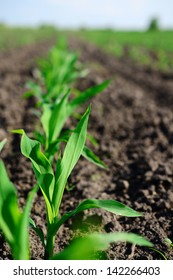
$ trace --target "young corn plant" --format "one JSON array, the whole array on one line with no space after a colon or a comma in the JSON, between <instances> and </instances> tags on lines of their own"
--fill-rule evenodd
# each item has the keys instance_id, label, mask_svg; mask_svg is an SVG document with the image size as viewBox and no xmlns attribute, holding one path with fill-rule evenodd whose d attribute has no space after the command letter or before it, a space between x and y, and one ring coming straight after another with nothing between
<instances>
[{"instance_id":1,"label":"young corn plant","mask_svg":"<svg viewBox=\"0 0 173 280\"><path fill-rule=\"evenodd\" d=\"M45 154L50 160L54 158L55 154L57 151L61 141L66 141L66 137L68 140L68 133L64 134L63 135L62 130L69 116L71 116L75 111L75 110L92 97L104 90L108 85L110 81L106 81L101 84L88 89L76 98L69 100L70 90L66 92L60 102L56 104L43 104L43 112L41 118L41 122L43 129L44 135L39 134L39 138L44 146ZM104 164L90 149L85 146L82 155L86 158L102 168L106 168Z\"/></svg>"},{"instance_id":2,"label":"young corn plant","mask_svg":"<svg viewBox=\"0 0 173 280\"><path fill-rule=\"evenodd\" d=\"M49 56L46 60L42 60L39 64L41 72L41 75L43 79L44 83L44 85L47 91L47 95L45 96L48 101L48 103L51 99L53 102L64 92L79 78L84 77L88 74L88 70L82 70L82 67L78 60L78 57L76 53L71 52L66 48L68 47L61 44L58 44L58 46L53 47L50 52Z\"/></svg>"},{"instance_id":3,"label":"young corn plant","mask_svg":"<svg viewBox=\"0 0 173 280\"><path fill-rule=\"evenodd\" d=\"M72 211L60 216L60 208L67 181L72 171L79 159L85 146L87 131L87 127L90 110L90 108L88 108L82 117L75 129L71 134L68 140L62 156L60 156L56 164L56 171L54 172L50 162L46 156L41 150L41 145L39 141L30 139L26 134L24 130L13 131L22 135L21 140L21 151L23 155L31 160L33 169L37 180L37 184L41 190L45 201L47 216L47 234L45 238L41 229L36 226L34 221L30 219L30 223L35 231L39 235L45 250L45 259L56 259L69 257L72 258L72 249L77 247L81 244L87 247L81 251L81 254L74 255L74 258L87 258L91 255L92 256L96 250L103 250L108 247L108 244L112 242L117 242L117 240L134 242L135 243L146 246L151 246L151 243L142 238L132 234L130 235L122 233L120 237L120 233L107 235L103 234L102 235L94 234L90 235L84 239L80 239L67 248L64 252L54 255L54 244L57 233L61 226L70 218L78 213L87 209L96 208L103 209L112 213L129 217L136 217L141 216L141 214L119 202L114 200L106 200L88 199L83 201ZM92 246L91 250L86 249L88 246Z\"/></svg>"},{"instance_id":4,"label":"young corn plant","mask_svg":"<svg viewBox=\"0 0 173 280\"><path fill-rule=\"evenodd\" d=\"M9 179L4 165L1 159L0 162L0 177L1 175L0 184L0 229L2 230L7 242L10 246L12 253L13 259L20 260L30 260L29 233L29 219L32 203L34 196L37 191L37 187L33 188L28 196L25 207L24 207L23 211L21 211L18 204L17 197L16 189L12 182Z\"/></svg>"},{"instance_id":5,"label":"young corn plant","mask_svg":"<svg viewBox=\"0 0 173 280\"><path fill-rule=\"evenodd\" d=\"M25 207L22 212L20 209L18 203L17 194L16 189L12 182L10 181L5 168L4 164L2 160L0 160L0 229L3 233L11 249L12 255L14 259L19 260L26 260L30 259L29 236L28 230L29 226L29 221L30 211L33 199L38 187L34 187L28 196ZM0 149L1 151L6 141L6 140L0 141Z\"/></svg>"},{"instance_id":6,"label":"young corn plant","mask_svg":"<svg viewBox=\"0 0 173 280\"><path fill-rule=\"evenodd\" d=\"M50 161L53 161L60 145L61 141L67 141L68 137L68 134L61 133L67 120L76 110L76 109L96 95L104 90L109 85L110 81L108 80L98 85L96 85L84 91L79 93L72 98L70 86L76 79L82 76L85 71L80 72L76 65L77 63L77 55L68 51L67 50L66 42L61 41L60 45L53 47L47 59L41 60L40 69L40 75L43 85L39 84L30 83L30 88L39 101L41 108L41 117L40 117L43 130L42 134L38 129L35 133L36 139L42 143L46 155ZM89 148L85 147L82 154L87 159L102 168L107 168L104 164ZM42 90L43 86L46 90L45 95Z\"/></svg>"},{"instance_id":7,"label":"young corn plant","mask_svg":"<svg viewBox=\"0 0 173 280\"><path fill-rule=\"evenodd\" d=\"M13 259L18 260L30 260L29 236L28 229L30 221L30 226L32 226L39 236L43 244L46 248L46 246L43 233L40 228L37 228L33 220L29 217L31 205L35 194L37 190L37 186L32 190L29 195L23 213L20 210L17 202L17 198L16 191L15 187L9 179L3 163L0 159L0 173L1 177L0 184L0 227L11 249ZM152 246L152 243L139 236L135 234L129 233L117 233L107 234L93 233L85 237L76 239L60 253L56 253L51 259L58 260L93 260L98 258L97 251L104 251L108 248L110 243L121 241L127 242L134 243L141 246Z\"/></svg>"},{"instance_id":8,"label":"young corn plant","mask_svg":"<svg viewBox=\"0 0 173 280\"><path fill-rule=\"evenodd\" d=\"M31 82L26 83L29 91L24 95L29 96L34 94L38 100L40 105L47 103L51 103L58 102L58 100L62 98L63 95L71 86L78 78L87 76L88 70L82 70L81 64L79 63L77 54L69 51L67 48L67 43L61 40L59 44L51 49L47 58L40 60L39 64L39 68L37 76L38 76L39 84Z\"/></svg>"}]
</instances>

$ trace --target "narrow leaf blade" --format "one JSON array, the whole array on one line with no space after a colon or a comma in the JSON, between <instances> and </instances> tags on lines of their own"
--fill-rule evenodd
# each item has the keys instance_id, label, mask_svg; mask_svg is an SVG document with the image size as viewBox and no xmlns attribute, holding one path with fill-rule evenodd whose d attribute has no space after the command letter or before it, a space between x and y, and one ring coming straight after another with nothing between
<instances>
[{"instance_id":1,"label":"narrow leaf blade","mask_svg":"<svg viewBox=\"0 0 173 280\"><path fill-rule=\"evenodd\" d=\"M41 118L41 122L44 132L46 136L46 139L50 138L49 137L50 132L49 127L49 123L51 116L51 109L49 104L44 104L43 107L43 112Z\"/></svg>"},{"instance_id":2,"label":"narrow leaf blade","mask_svg":"<svg viewBox=\"0 0 173 280\"><path fill-rule=\"evenodd\" d=\"M53 142L51 141L56 141L59 136L60 133L66 120L68 116L67 109L67 103L70 92L68 91L64 96L60 102L56 105L53 108L49 123L49 143Z\"/></svg>"},{"instance_id":3,"label":"narrow leaf blade","mask_svg":"<svg viewBox=\"0 0 173 280\"><path fill-rule=\"evenodd\" d=\"M85 209L98 208L103 209L114 214L129 217L137 217L142 216L140 213L125 205L115 200L101 200L93 199L89 199L84 201L76 208L76 210L77 212L87 210Z\"/></svg>"},{"instance_id":4,"label":"narrow leaf blade","mask_svg":"<svg viewBox=\"0 0 173 280\"><path fill-rule=\"evenodd\" d=\"M0 141L0 152L1 152L3 148L7 141L7 139L3 139L5 140Z\"/></svg>"},{"instance_id":5,"label":"narrow leaf blade","mask_svg":"<svg viewBox=\"0 0 173 280\"><path fill-rule=\"evenodd\" d=\"M10 243L11 247L15 239L15 230L20 220L21 214L19 210L17 199L16 189L12 183L9 179L3 162L0 159L0 211L0 227L2 230L7 240Z\"/></svg>"},{"instance_id":6,"label":"narrow leaf blade","mask_svg":"<svg viewBox=\"0 0 173 280\"><path fill-rule=\"evenodd\" d=\"M33 169L37 179L39 187L40 187L44 197L46 203L49 220L50 223L53 218L53 210L51 204L52 196L53 198L54 186L55 178L53 170L49 161L46 157L42 152L41 149L41 145L38 141L30 139L23 130L15 130L17 131L13 131L13 132L22 134L21 145L21 151L23 155L31 160L33 167Z\"/></svg>"},{"instance_id":7,"label":"narrow leaf blade","mask_svg":"<svg viewBox=\"0 0 173 280\"><path fill-rule=\"evenodd\" d=\"M107 169L107 166L99 159L100 158L93 153L95 152L92 152L89 148L85 146L82 152L82 156L86 158L87 160L100 167L100 168Z\"/></svg>"},{"instance_id":8,"label":"narrow leaf blade","mask_svg":"<svg viewBox=\"0 0 173 280\"><path fill-rule=\"evenodd\" d=\"M29 218L29 224L31 227L36 233L40 238L41 241L44 248L46 246L45 241L44 235L42 229L36 226L36 225L33 219Z\"/></svg>"},{"instance_id":9,"label":"narrow leaf blade","mask_svg":"<svg viewBox=\"0 0 173 280\"><path fill-rule=\"evenodd\" d=\"M132 233L119 232L117 233L104 234L94 233L82 238L79 238L75 240L59 254L55 254L52 259L57 260L93 260L98 259L97 254L97 252L107 250L110 244L112 243L123 242L127 242L141 246L146 246L151 247L152 243L140 236Z\"/></svg>"},{"instance_id":10,"label":"narrow leaf blade","mask_svg":"<svg viewBox=\"0 0 173 280\"><path fill-rule=\"evenodd\" d=\"M62 224L70 218L80 212L85 210L95 208L99 208L107 211L117 215L120 215L128 217L137 217L142 216L140 213L125 205L115 200L103 200L91 199L87 199L80 203L76 209L63 215L59 221L52 227L53 233L51 234L56 235L56 233Z\"/></svg>"},{"instance_id":11,"label":"narrow leaf blade","mask_svg":"<svg viewBox=\"0 0 173 280\"><path fill-rule=\"evenodd\" d=\"M56 182L54 195L53 202L55 209L58 209L60 205L65 186L68 178L70 174L77 162L82 153L85 144L87 132L87 127L90 110L90 108L88 108L78 124L76 128L70 137L65 148L62 160L61 159L61 164L59 165L58 172L59 175Z\"/></svg>"},{"instance_id":12,"label":"narrow leaf blade","mask_svg":"<svg viewBox=\"0 0 173 280\"><path fill-rule=\"evenodd\" d=\"M5 167L2 161L0 161L0 172L1 176L0 185L0 227L4 233L5 237L11 248L12 254L14 259L19 260L25 260L29 259L29 237L28 230L29 216L32 200L35 193L35 188L31 193L28 199L23 213L20 212L17 200L17 196L15 187L9 179L5 169Z\"/></svg>"},{"instance_id":13,"label":"narrow leaf blade","mask_svg":"<svg viewBox=\"0 0 173 280\"><path fill-rule=\"evenodd\" d=\"M15 248L14 252L16 255L15 259L26 260L28 260L30 257L29 238L29 217L32 204L33 200L35 195L38 190L38 186L35 186L30 192L27 199L25 207L22 214L20 222L18 228L16 232L16 241L14 245L15 247L13 248Z\"/></svg>"},{"instance_id":14,"label":"narrow leaf blade","mask_svg":"<svg viewBox=\"0 0 173 280\"><path fill-rule=\"evenodd\" d=\"M69 107L69 114L70 114L79 106L89 100L96 95L101 92L106 88L107 88L110 83L110 80L107 80L102 83L98 85L92 87L83 92L77 97L70 102Z\"/></svg>"}]
</instances>

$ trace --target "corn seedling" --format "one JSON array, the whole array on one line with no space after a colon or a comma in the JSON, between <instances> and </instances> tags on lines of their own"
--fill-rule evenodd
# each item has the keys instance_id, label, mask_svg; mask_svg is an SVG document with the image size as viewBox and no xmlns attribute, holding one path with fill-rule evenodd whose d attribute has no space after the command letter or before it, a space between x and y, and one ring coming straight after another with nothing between
<instances>
[{"instance_id":1,"label":"corn seedling","mask_svg":"<svg viewBox=\"0 0 173 280\"><path fill-rule=\"evenodd\" d=\"M40 67L41 73L47 93L45 96L46 99L54 101L58 98L56 97L59 96L64 92L79 78L84 77L87 75L88 71L86 70L82 70L81 64L79 63L77 54L68 51L66 45L65 47L60 45L59 43L57 48L57 46L53 47L47 59L40 62Z\"/></svg>"},{"instance_id":2,"label":"corn seedling","mask_svg":"<svg viewBox=\"0 0 173 280\"><path fill-rule=\"evenodd\" d=\"M40 228L37 228L33 220L29 216L30 210L34 195L37 190L37 186L32 190L29 195L23 213L19 209L17 201L16 189L12 183L9 179L2 161L0 161L0 172L1 176L0 185L0 228L3 232L7 241L10 246L12 253L13 259L20 260L26 260L30 259L29 241L28 228L30 221L30 224L39 236L41 240L43 245L46 247L45 241L43 233ZM125 233L101 234L94 233L87 236L83 238L79 238L74 241L61 252L54 255L51 259L62 260L78 259L80 260L93 259L97 259L97 252L102 251L107 249L110 243L121 241L135 243L142 246L151 246L152 244L148 241L141 237L135 234ZM80 204L77 209L72 213L68 213L61 218L65 221L70 217L76 213L92 207L86 207L79 209ZM88 202L89 204L94 202L92 201ZM94 207L98 207L97 203ZM105 209L109 211L109 209Z\"/></svg>"},{"instance_id":3,"label":"corn seedling","mask_svg":"<svg viewBox=\"0 0 173 280\"><path fill-rule=\"evenodd\" d=\"M53 157L57 151L58 145L60 144L60 140L64 139L64 135L62 135L62 129L68 117L80 106L98 93L105 89L108 85L110 81L106 81L101 84L94 87L88 89L79 96L69 101L69 97L70 93L69 91L65 94L59 103L55 104L43 104L43 113L41 117L41 123L43 128L44 134L41 138L42 142L44 146L45 152L47 156ZM89 160L90 160L104 169L105 167L104 163L91 151L86 147L84 148L83 155Z\"/></svg>"},{"instance_id":4,"label":"corn seedling","mask_svg":"<svg viewBox=\"0 0 173 280\"><path fill-rule=\"evenodd\" d=\"M30 258L29 245L29 235L28 231L29 225L29 219L30 211L34 195L37 191L37 187L34 187L28 196L28 198L25 206L23 212L20 209L18 204L16 191L15 187L9 179L3 162L0 159L0 228L3 232L6 239L11 249L13 258L17 260L27 260Z\"/></svg>"},{"instance_id":5,"label":"corn seedling","mask_svg":"<svg viewBox=\"0 0 173 280\"><path fill-rule=\"evenodd\" d=\"M62 135L62 130L67 120L76 110L76 109L96 95L104 90L109 85L110 81L108 80L100 84L87 89L83 92L79 92L73 99L71 96L71 91L70 86L76 79L82 76L85 71L80 72L76 65L77 63L77 55L68 51L65 43L62 40L59 45L52 48L47 59L41 60L39 73L41 78L40 81L41 85L33 83L29 84L31 91L37 98L41 107L42 112L40 117L43 130L43 134L37 131L35 132L36 137L43 145L45 153L49 160L53 161L55 154L58 150L61 140L66 141ZM104 164L89 148L85 147L82 154L86 158L100 167L107 168ZM46 92L44 94L42 88L45 88Z\"/></svg>"},{"instance_id":6,"label":"corn seedling","mask_svg":"<svg viewBox=\"0 0 173 280\"><path fill-rule=\"evenodd\" d=\"M29 90L24 96L29 96L34 94L37 98L40 104L51 103L57 102L57 100L62 98L62 96L71 86L78 78L87 76L88 70L82 70L81 64L79 63L77 54L69 51L67 48L67 43L62 39L59 44L51 49L47 58L40 60L39 64L39 68L37 76L39 77L39 85L32 82L27 82L27 86ZM43 88L45 89L45 93L43 93Z\"/></svg>"},{"instance_id":7,"label":"corn seedling","mask_svg":"<svg viewBox=\"0 0 173 280\"><path fill-rule=\"evenodd\" d=\"M55 237L59 229L63 223L76 214L82 211L93 208L100 208L115 214L131 217L136 217L141 216L141 214L117 201L111 200L106 200L88 199L82 202L72 211L65 214L61 217L59 211L61 204L65 187L67 183L68 178L82 153L86 141L88 117L90 112L90 108L88 108L69 138L66 145L62 158L60 156L56 165L56 172L54 173L50 162L41 150L41 145L38 141L30 139L23 130L13 131L16 133L22 134L21 143L21 151L23 155L31 160L33 169L37 179L37 183L41 190L45 201L47 213L47 234L46 238L43 238L43 233L40 234L41 230L36 227L34 221L30 220L33 228L39 235L45 249L45 258L50 260L53 256L53 252ZM104 236L106 235L101 236L95 248L100 248L102 243L102 247L105 248L104 239L108 243L115 241L116 242L121 237L116 235ZM90 243L94 243L98 236L92 235L78 242ZM143 245L149 244L140 237L141 243L144 242ZM131 237L129 235L129 240L132 241ZM61 257L59 254L57 258ZM135 243L135 238L133 240Z\"/></svg>"},{"instance_id":8,"label":"corn seedling","mask_svg":"<svg viewBox=\"0 0 173 280\"><path fill-rule=\"evenodd\" d=\"M29 236L29 230L28 232L29 224L29 219L30 211L32 203L34 196L38 189L36 185L29 194L23 212L20 210L17 199L17 194L16 189L12 182L10 181L5 168L4 164L2 160L0 160L0 228L3 232L6 239L11 249L12 255L14 259L19 260L26 260L30 259ZM5 138L4 140L0 142L0 152L7 141Z\"/></svg>"}]
</instances>

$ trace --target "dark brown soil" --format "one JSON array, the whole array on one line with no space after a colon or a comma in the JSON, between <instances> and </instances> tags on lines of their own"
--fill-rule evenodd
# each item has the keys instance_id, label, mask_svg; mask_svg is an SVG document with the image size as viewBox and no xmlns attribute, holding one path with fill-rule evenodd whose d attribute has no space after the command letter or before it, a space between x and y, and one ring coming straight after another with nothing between
<instances>
[{"instance_id":1,"label":"dark brown soil","mask_svg":"<svg viewBox=\"0 0 173 280\"><path fill-rule=\"evenodd\" d=\"M81 61L85 63L90 70L89 76L85 79L80 80L78 86L81 90L107 79L112 79L112 83L107 90L92 100L92 111L89 123L89 132L98 140L99 146L93 149L107 165L109 169L107 171L99 169L81 158L70 179L70 184L76 187L65 193L61 212L71 210L82 200L88 198L115 199L144 214L139 218L126 218L106 213L102 211L87 211L65 224L61 229L58 235L58 240L55 251L61 250L74 235L80 234L82 224L83 231L92 230L111 232L122 231L138 233L146 237L154 244L155 248L162 251L168 259L173 259L173 250L169 249L165 241L166 237L173 240L173 115L173 77L168 79L159 72L147 71L143 68L115 58L104 53L95 47L72 40L71 49L80 50ZM8 132L11 129L23 128L31 135L34 128L34 124L37 120L33 111L34 100L25 100L21 98L25 88L25 82L33 77L33 73L35 66L34 60L39 56L45 54L49 44L26 47L14 50L10 53L0 55L1 62L0 69L0 140L7 136L8 142L1 155L7 166L11 180L15 183L20 199L21 206L23 206L28 192L34 184L35 179L30 167L30 163L20 155L19 142L19 137ZM107 253L107 259L140 259L155 260L162 259L161 255L151 249L138 247L123 243L111 245ZM32 217L36 222L45 231L44 221L45 217L45 211L42 197L38 194L32 209ZM31 232L32 259L43 259L43 249L35 235ZM0 259L7 259L11 258L9 249L2 236L0 242ZM81 110L85 110L86 106Z\"/></svg>"}]
</instances>

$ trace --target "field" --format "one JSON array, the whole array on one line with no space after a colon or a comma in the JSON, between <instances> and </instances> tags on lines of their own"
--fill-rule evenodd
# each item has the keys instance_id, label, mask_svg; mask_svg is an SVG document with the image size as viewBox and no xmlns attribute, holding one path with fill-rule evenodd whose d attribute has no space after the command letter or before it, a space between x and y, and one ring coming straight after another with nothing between
<instances>
[{"instance_id":1,"label":"field","mask_svg":"<svg viewBox=\"0 0 173 280\"><path fill-rule=\"evenodd\" d=\"M0 25L0 50L3 51L17 47L30 44L37 42L45 41L47 39L52 38L57 35L57 30L51 26L41 26L38 28L24 28L18 27L14 28L1 24Z\"/></svg>"},{"instance_id":2,"label":"field","mask_svg":"<svg viewBox=\"0 0 173 280\"><path fill-rule=\"evenodd\" d=\"M138 64L142 64L147 67L156 69L154 70L168 71L168 72L173 70L173 31L156 31L136 32L138 31L121 32L110 30L83 30L76 33L83 38L89 40L101 47L108 52L116 56L126 60L130 58L134 62Z\"/></svg>"},{"instance_id":3,"label":"field","mask_svg":"<svg viewBox=\"0 0 173 280\"><path fill-rule=\"evenodd\" d=\"M72 211L80 202L87 199L116 200L142 214L138 217L126 217L97 209L91 209L80 213L66 221L60 229L56 238L54 252L62 251L74 237L84 236L90 232L108 233L122 232L138 234L153 243L153 247L141 246L125 242L112 242L103 257L104 259L139 260L148 260L173 259L172 243L173 239L173 94L173 56L172 31L156 33L114 32L110 30L100 31L91 31L83 30L76 32L63 32L68 38L70 50L78 53L81 65L88 69L88 75L80 77L73 83L74 96L79 91L84 92L88 87L96 86L106 80L111 80L109 86L84 104L65 123L65 129L74 128L80 115L84 113L91 102L91 111L88 123L88 133L94 137L98 144L93 145L87 138L87 144L92 150L106 165L108 169L103 169L81 157L71 173L63 197L60 213ZM6 36L6 30L1 26L0 31L1 60L0 69L0 141L6 138L7 142L1 153L1 158L5 164L10 179L16 187L20 206L23 210L29 192L37 182L29 160L20 153L20 136L9 131L23 128L29 137L34 138L33 130L39 126L40 115L36 109L37 97L23 98L23 94L27 91L26 85L28 81L37 81L38 58L45 57L54 43L61 38L62 32L58 32L55 39L55 30L50 29L45 35L39 31L32 30L24 31L26 39L14 29L9 29L13 43ZM39 189L31 210L31 217L40 228L46 233L46 226L43 222L46 218L46 212L43 195ZM33 229L30 229L31 259L44 259L44 249ZM2 233L0 239L0 259L12 259L11 251ZM2 179L0 176L0 187Z\"/></svg>"}]
</instances>

